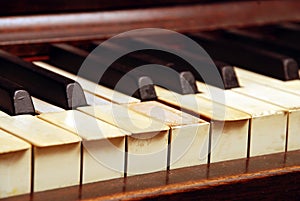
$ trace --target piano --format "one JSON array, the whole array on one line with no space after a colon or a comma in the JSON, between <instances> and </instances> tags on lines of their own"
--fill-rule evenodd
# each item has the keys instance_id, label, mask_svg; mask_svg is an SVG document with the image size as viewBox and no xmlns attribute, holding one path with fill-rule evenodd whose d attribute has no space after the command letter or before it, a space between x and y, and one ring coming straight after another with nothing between
<instances>
[{"instance_id":1,"label":"piano","mask_svg":"<svg viewBox=\"0 0 300 201\"><path fill-rule=\"evenodd\" d=\"M300 87L298 67L300 60L299 36L300 32L300 1L251 1L167 0L137 1L125 0L120 2L91 0L87 1L24 1L1 2L0 33L0 108L0 201L74 200L192 200L297 200L300 195L300 139L299 135ZM89 53L105 40L122 33L142 28L160 28L184 34L202 46L213 59L200 59L194 51L181 54L198 61L206 67L215 66L222 83L209 79L208 89L201 78L186 61L165 52L147 50L119 59L100 81L92 73L80 74L78 70ZM156 48L167 48L180 51L185 49L185 43L175 43L166 35L162 35L163 42L153 40L152 30L138 33L130 42ZM135 159L132 153L147 153L139 143L132 136L146 136L154 132L158 132L149 148L167 147L158 161L150 161L147 157ZM169 66L177 72L174 77L164 74L154 74L146 69L132 74L125 80L126 84L117 86L116 82L135 67L153 63ZM88 152L99 147L93 140L98 142L110 152L101 156L114 162L117 171L110 170L103 165L95 165ZM185 131L183 138L197 141L178 161L172 157L183 143L174 141L178 127ZM153 128L133 130L126 116L129 107L131 117L139 124L148 124L150 115ZM111 43L103 49L115 54L129 47ZM92 121L109 133L99 137L91 132L94 125ZM168 113L169 122L163 123L161 113L148 111L155 106ZM94 54L91 59L95 67L105 61L105 56ZM213 127L221 126L225 130L219 139L215 137ZM227 101L221 100L210 94L210 90L221 92ZM198 159L199 145L204 147L204 158ZM191 136L189 130L198 129L202 134ZM78 128L66 120L75 117ZM118 115L110 114L112 104ZM114 144L114 148L107 146L105 139ZM216 113L211 112L212 104L218 109ZM87 151L82 147L84 143L92 149ZM174 123L180 116L185 122ZM103 168L99 173L91 167ZM8 188L15 185L23 190ZM193 106L191 99L201 106ZM155 84L161 83L162 87Z\"/></svg>"}]
</instances>

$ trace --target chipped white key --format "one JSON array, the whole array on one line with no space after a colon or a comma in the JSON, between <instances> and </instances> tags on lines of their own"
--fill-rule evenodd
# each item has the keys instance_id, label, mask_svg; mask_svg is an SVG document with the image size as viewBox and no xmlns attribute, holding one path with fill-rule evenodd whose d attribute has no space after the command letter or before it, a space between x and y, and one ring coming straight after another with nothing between
<instances>
[{"instance_id":1,"label":"chipped white key","mask_svg":"<svg viewBox=\"0 0 300 201\"><path fill-rule=\"evenodd\" d=\"M138 103L128 105L129 108L148 116L157 119L170 127L170 157L170 169L185 167L203 164L207 164L208 149L209 127L209 123L183 112L172 108L155 101L150 101L146 102Z\"/></svg>"},{"instance_id":2,"label":"chipped white key","mask_svg":"<svg viewBox=\"0 0 300 201\"><path fill-rule=\"evenodd\" d=\"M287 119L287 114L284 109L276 106L272 104L234 92L230 90L222 90L205 84L197 81L197 86L203 93L196 94L198 95L212 100L210 92L212 88L218 93L223 93L225 96L225 103L221 100L215 99L213 100L218 102L242 111L248 113L252 117L250 121L250 133L249 156L255 156L280 152L284 152L285 150L286 139Z\"/></svg>"},{"instance_id":3,"label":"chipped white key","mask_svg":"<svg viewBox=\"0 0 300 201\"><path fill-rule=\"evenodd\" d=\"M80 149L81 139L72 133L48 123L33 116L27 115L21 115L8 118L2 118L0 122L0 128L26 141L32 145L33 153L33 188L34 192L41 191L75 185L79 185L80 173Z\"/></svg>"},{"instance_id":4,"label":"chipped white key","mask_svg":"<svg viewBox=\"0 0 300 201\"><path fill-rule=\"evenodd\" d=\"M270 103L278 106L284 108L288 115L288 121L287 138L288 136L287 145L287 149L288 151L300 149L300 134L299 136L300 130L299 122L300 116L300 96L287 92L270 87L263 85L255 83L253 81L243 78L239 78L239 82L242 87L231 89L232 90L239 93Z\"/></svg>"},{"instance_id":5,"label":"chipped white key","mask_svg":"<svg viewBox=\"0 0 300 201\"><path fill-rule=\"evenodd\" d=\"M128 137L128 152L127 175L143 174L167 169L168 137L169 127L162 123L152 118L145 116L127 108L124 106L113 104L109 107L105 106L83 107L78 108L78 110L100 119L125 130L130 132L132 135Z\"/></svg>"},{"instance_id":6,"label":"chipped white key","mask_svg":"<svg viewBox=\"0 0 300 201\"><path fill-rule=\"evenodd\" d=\"M135 103L140 102L140 100L126 95L103 86L94 83L86 79L82 78L53 66L50 65L44 62L39 61L35 61L34 64L41 67L46 69L64 76L75 80L81 85L84 90L95 95L105 99L112 102L120 104Z\"/></svg>"},{"instance_id":7,"label":"chipped white key","mask_svg":"<svg viewBox=\"0 0 300 201\"><path fill-rule=\"evenodd\" d=\"M125 136L130 134L130 133L105 122L83 113L75 110L70 110L68 111L53 113L47 113L39 115L38 117L53 124L70 131L79 136L83 139L82 164L83 169L82 172L82 184L117 178L124 177L125 151Z\"/></svg>"},{"instance_id":8,"label":"chipped white key","mask_svg":"<svg viewBox=\"0 0 300 201\"><path fill-rule=\"evenodd\" d=\"M14 196L22 194L30 193L31 183L31 146L26 142L0 129L0 191L0 198L6 198L4 197Z\"/></svg>"},{"instance_id":9,"label":"chipped white key","mask_svg":"<svg viewBox=\"0 0 300 201\"><path fill-rule=\"evenodd\" d=\"M247 143L248 135L249 119L252 118L248 114L223 105L193 94L189 95L181 95L156 86L156 90L159 99L172 105L183 109L188 112L205 118L211 120L211 156L210 161L215 162L243 158L247 158Z\"/></svg>"}]
</instances>

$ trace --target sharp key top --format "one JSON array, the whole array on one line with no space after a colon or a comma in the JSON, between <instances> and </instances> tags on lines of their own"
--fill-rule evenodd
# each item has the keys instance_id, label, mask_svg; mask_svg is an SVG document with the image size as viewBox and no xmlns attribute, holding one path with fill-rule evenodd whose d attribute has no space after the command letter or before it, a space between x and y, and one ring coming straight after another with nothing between
<instances>
[{"instance_id":1,"label":"sharp key top","mask_svg":"<svg viewBox=\"0 0 300 201\"><path fill-rule=\"evenodd\" d=\"M242 29L230 29L228 30L222 32L222 33L224 37L237 41L246 45L251 45L256 47L286 55L291 57L296 60L299 65L300 61L300 47L295 45L289 45L279 39L281 38L275 39L269 35Z\"/></svg>"},{"instance_id":2,"label":"sharp key top","mask_svg":"<svg viewBox=\"0 0 300 201\"><path fill-rule=\"evenodd\" d=\"M133 96L142 100L151 100L156 99L156 96L152 80L148 77L144 75L137 71L133 71L127 74L129 68L124 65L118 64L114 64L114 67L111 66L105 55L99 56L94 53L88 58L90 59L87 63L84 70L80 69L83 62L90 53L75 47L65 44L57 44L51 46L50 53L49 62L62 69L77 75L79 72L79 76L89 80L103 85L131 96Z\"/></svg>"},{"instance_id":3,"label":"sharp key top","mask_svg":"<svg viewBox=\"0 0 300 201\"><path fill-rule=\"evenodd\" d=\"M138 103L128 105L129 108L150 117L158 120L162 122L170 127L169 146L170 149L169 154L169 161L168 163L169 169L173 169L192 166L203 164L207 164L208 160L209 130L209 123L205 122L205 121L178 110L175 109L155 101L150 101L146 102Z\"/></svg>"},{"instance_id":4,"label":"sharp key top","mask_svg":"<svg viewBox=\"0 0 300 201\"><path fill-rule=\"evenodd\" d=\"M238 79L233 66L227 64L223 62L218 61L214 61L214 63L216 66L218 70L223 81L224 87L224 89L229 89L239 87L239 84ZM198 80L201 81L203 80Z\"/></svg>"},{"instance_id":5,"label":"sharp key top","mask_svg":"<svg viewBox=\"0 0 300 201\"><path fill-rule=\"evenodd\" d=\"M97 97L101 98L99 99L107 100L114 103L120 104L135 103L140 102L140 100L129 96L119 92L113 90L85 79L77 76L61 69L44 62L40 61L38 61L33 62L33 63L40 67L64 76L77 81L81 85L84 90L85 95L87 100L88 105L93 105L98 103ZM91 94L96 95L92 97L96 100L91 100L90 95Z\"/></svg>"},{"instance_id":6,"label":"sharp key top","mask_svg":"<svg viewBox=\"0 0 300 201\"><path fill-rule=\"evenodd\" d=\"M300 117L300 96L280 90L264 85L258 84L247 78L240 77L239 80L242 87L233 89L232 90L239 93L261 100L278 106L283 108L288 114L288 125L287 134L288 138L287 145L287 151L295 150L300 148L300 141L299 135L300 129L298 121Z\"/></svg>"},{"instance_id":7,"label":"sharp key top","mask_svg":"<svg viewBox=\"0 0 300 201\"><path fill-rule=\"evenodd\" d=\"M149 44L153 46L158 48L162 47L172 49L176 48L178 50L184 55L188 58L195 60L199 64L199 67L204 68L210 68L215 66L209 65L213 62L207 60L209 58L203 58L203 55L198 55L194 52L188 52L184 50L184 44L175 44L173 40L168 41L168 37L163 39L164 43L159 42L151 40L143 39L138 38L134 40L145 44ZM219 61L213 60L215 65L224 84L220 86L220 83L215 83L215 79L209 80L211 85L221 88L229 89L231 88L240 87L234 71L231 66ZM178 71L186 71L191 72L195 79L200 81L204 81L202 75L198 72L197 68L198 66L192 66L184 60L174 55L168 54L169 58L168 59L169 63L175 62L171 60L175 60L177 65L173 67ZM194 87L196 92L197 87Z\"/></svg>"},{"instance_id":8,"label":"sharp key top","mask_svg":"<svg viewBox=\"0 0 300 201\"><path fill-rule=\"evenodd\" d=\"M127 175L133 175L142 174L159 171L166 170L167 168L168 143L169 135L169 127L161 122L133 111L124 106L113 104L109 107L105 106L83 107L77 109L89 115L94 116L99 119L125 130L131 133L133 135L128 136L128 152L127 171Z\"/></svg>"},{"instance_id":9,"label":"sharp key top","mask_svg":"<svg viewBox=\"0 0 300 201\"><path fill-rule=\"evenodd\" d=\"M197 82L199 88L201 88L203 93L199 93L198 96L204 97L208 99L225 105L244 112L251 115L250 126L249 140L248 157L256 156L260 155L271 154L285 151L286 144L287 114L285 109L263 101L250 97L237 93L231 90L221 90L205 84ZM224 99L213 98L211 94L213 90L216 96L219 94L224 94Z\"/></svg>"},{"instance_id":10,"label":"sharp key top","mask_svg":"<svg viewBox=\"0 0 300 201\"><path fill-rule=\"evenodd\" d=\"M184 111L193 115L203 118L211 123L211 136L210 145L211 149L210 156L210 162L216 162L241 158L247 158L247 150L249 126L249 122L251 118L249 114L218 103L202 97L193 94L191 95L181 95L174 92L169 91L160 87L156 86L158 97L159 100L166 104L176 108L179 108Z\"/></svg>"},{"instance_id":11,"label":"sharp key top","mask_svg":"<svg viewBox=\"0 0 300 201\"><path fill-rule=\"evenodd\" d=\"M114 62L111 67L114 67L114 64L119 64L127 66L127 72L136 69L149 77L153 80L154 84L164 87L182 94L187 94L196 93L197 91L195 80L192 74L188 70L192 68L190 67L183 68L179 66L185 66L190 65L182 59L176 56L166 52L158 50L144 49L146 50L142 50L131 52L123 56ZM107 42L101 44L101 47L105 49L112 54L122 54L129 51L123 43L119 44L117 43ZM148 65L153 64L164 66L159 68L153 66L141 67L144 65ZM140 42L128 39L127 44L140 43ZM97 47L97 42L94 42L94 47ZM118 69L118 66L115 67Z\"/></svg>"},{"instance_id":12,"label":"sharp key top","mask_svg":"<svg viewBox=\"0 0 300 201\"><path fill-rule=\"evenodd\" d=\"M298 70L298 65L295 60L289 57L269 51L264 50L247 45L244 45L235 41L222 38L212 33L208 34L199 33L187 35L200 44L208 53L211 56L215 59L227 62L233 65L239 66L246 69L272 77L283 80L288 80L299 79Z\"/></svg>"},{"instance_id":13,"label":"sharp key top","mask_svg":"<svg viewBox=\"0 0 300 201\"><path fill-rule=\"evenodd\" d=\"M3 51L0 51L0 62L1 66L0 71L1 76L22 86L28 91L31 95L54 104L65 109L70 109L86 105L86 101L81 87L78 83L72 80L38 67L31 63L23 60L22 59Z\"/></svg>"},{"instance_id":14,"label":"sharp key top","mask_svg":"<svg viewBox=\"0 0 300 201\"><path fill-rule=\"evenodd\" d=\"M20 115L8 118L2 118L0 122L0 128L18 137L31 144L32 148L31 157L32 155L32 178L31 191L35 192L71 186L79 184L80 174L80 159L81 139L72 133L41 120L35 116L27 115Z\"/></svg>"},{"instance_id":15,"label":"sharp key top","mask_svg":"<svg viewBox=\"0 0 300 201\"><path fill-rule=\"evenodd\" d=\"M6 113L10 115L31 114L35 114L34 110L34 106L33 106L30 94L22 87L21 86L2 77L0 77L0 109Z\"/></svg>"},{"instance_id":16,"label":"sharp key top","mask_svg":"<svg viewBox=\"0 0 300 201\"><path fill-rule=\"evenodd\" d=\"M1 177L0 188L0 199L8 197L13 196L30 193L31 187L31 146L26 142L12 135L5 131L0 130L0 173Z\"/></svg>"},{"instance_id":17,"label":"sharp key top","mask_svg":"<svg viewBox=\"0 0 300 201\"><path fill-rule=\"evenodd\" d=\"M256 83L270 87L284 91L298 95L300 95L300 80L283 81L276 79L272 78L259 74L249 71L236 67L235 66L235 70L237 74L237 76L243 79L249 79Z\"/></svg>"},{"instance_id":18,"label":"sharp key top","mask_svg":"<svg viewBox=\"0 0 300 201\"><path fill-rule=\"evenodd\" d=\"M125 137L132 134L110 124L78 111L74 110L68 110L70 111L40 114L38 117L55 125L67 130L81 137L83 141L82 160L82 178L81 180L83 184L100 181L123 177L125 171L126 151L125 147L127 147Z\"/></svg>"}]
</instances>

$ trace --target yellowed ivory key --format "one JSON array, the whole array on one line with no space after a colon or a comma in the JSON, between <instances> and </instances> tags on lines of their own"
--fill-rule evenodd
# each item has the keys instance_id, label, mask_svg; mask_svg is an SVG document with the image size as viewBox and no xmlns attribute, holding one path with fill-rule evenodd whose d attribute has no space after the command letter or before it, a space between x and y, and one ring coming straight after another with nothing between
<instances>
[{"instance_id":1,"label":"yellowed ivory key","mask_svg":"<svg viewBox=\"0 0 300 201\"><path fill-rule=\"evenodd\" d=\"M152 118L145 116L127 108L127 107L115 104L112 104L111 107L103 106L86 107L82 107L78 108L78 110L100 119L125 130L130 132L132 136L128 136L128 154L127 173L128 175L143 174L162 170L166 170L167 166L168 143L168 139L169 127L162 123Z\"/></svg>"},{"instance_id":2,"label":"yellowed ivory key","mask_svg":"<svg viewBox=\"0 0 300 201\"><path fill-rule=\"evenodd\" d=\"M4 197L14 196L27 193L30 193L31 185L31 148L30 144L0 129L0 191L0 198L6 198Z\"/></svg>"},{"instance_id":3,"label":"yellowed ivory key","mask_svg":"<svg viewBox=\"0 0 300 201\"><path fill-rule=\"evenodd\" d=\"M22 115L18 116L1 118L0 124L0 128L18 137L31 144L32 148L32 173L33 171L32 180L32 188L34 192L70 186L79 184L80 174L80 138L72 133L50 124L31 115Z\"/></svg>"},{"instance_id":4,"label":"yellowed ivory key","mask_svg":"<svg viewBox=\"0 0 300 201\"><path fill-rule=\"evenodd\" d=\"M83 145L82 149L82 184L117 178L124 177L125 157L125 137L131 134L130 133L105 122L76 110L67 111L52 113L45 113L38 116L40 118L67 130L81 137Z\"/></svg>"},{"instance_id":5,"label":"yellowed ivory key","mask_svg":"<svg viewBox=\"0 0 300 201\"><path fill-rule=\"evenodd\" d=\"M200 82L197 82L198 89L199 89L203 92L196 95L207 98L218 102L234 108L247 113L252 117L250 121L249 140L249 156L256 156L260 155L276 153L285 151L286 138L287 120L287 112L282 108L272 104L250 97L235 92L231 90L223 90L212 86L206 85ZM210 93L213 88L216 96L221 93L225 96L223 100L216 98L214 100Z\"/></svg>"},{"instance_id":6,"label":"yellowed ivory key","mask_svg":"<svg viewBox=\"0 0 300 201\"><path fill-rule=\"evenodd\" d=\"M181 95L156 86L157 95L160 100L195 115L200 116L211 121L211 155L210 162L215 162L234 159L243 158L247 158L247 148L249 121L252 117L246 113L240 111L226 106L202 97L200 97L194 94L188 95Z\"/></svg>"},{"instance_id":7,"label":"yellowed ivory key","mask_svg":"<svg viewBox=\"0 0 300 201\"><path fill-rule=\"evenodd\" d=\"M161 121L170 127L170 134L169 138L170 144L170 157L170 169L178 168L203 164L207 163L208 150L209 128L209 123L205 122L205 121L178 110L175 109L155 101L144 102L131 104L128 105L129 108L146 115Z\"/></svg>"}]
</instances>

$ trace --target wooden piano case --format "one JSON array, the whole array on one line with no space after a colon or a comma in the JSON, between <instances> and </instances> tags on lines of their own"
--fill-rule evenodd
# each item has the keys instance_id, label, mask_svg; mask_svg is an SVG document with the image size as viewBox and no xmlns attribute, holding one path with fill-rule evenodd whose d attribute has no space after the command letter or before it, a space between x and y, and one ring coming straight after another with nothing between
<instances>
[{"instance_id":1,"label":"wooden piano case","mask_svg":"<svg viewBox=\"0 0 300 201\"><path fill-rule=\"evenodd\" d=\"M116 34L133 29L150 27L170 29L181 32L189 32L203 30L212 30L220 28L239 27L254 25L260 25L290 21L300 21L300 1L225 1L167 0L163 1L157 0L138 1L126 0L117 2L105 0L101 1L93 0L86 1L74 0L72 2L63 0L46 0L42 1L24 0L22 1L0 1L0 48L27 59L42 58L46 59L49 43L63 42L78 43L85 43L86 41L107 38ZM78 186L8 198L3 200L15 201L20 200L24 201L71 200L165 200L169 199L180 200L186 199L191 200L297 200L300 196L300 151L289 152L198 166L166 171Z\"/></svg>"}]
</instances>

